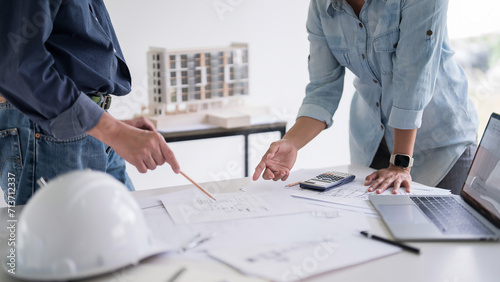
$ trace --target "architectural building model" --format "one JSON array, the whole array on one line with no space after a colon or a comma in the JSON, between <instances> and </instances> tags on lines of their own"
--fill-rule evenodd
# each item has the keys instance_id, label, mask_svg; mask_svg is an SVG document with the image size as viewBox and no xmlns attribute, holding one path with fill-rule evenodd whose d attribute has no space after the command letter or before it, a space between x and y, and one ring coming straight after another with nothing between
<instances>
[{"instance_id":1,"label":"architectural building model","mask_svg":"<svg viewBox=\"0 0 500 282\"><path fill-rule=\"evenodd\" d=\"M150 48L147 54L149 105L150 114L154 116L163 116L168 114L187 113L220 108L232 103L239 103L237 99L248 94L248 44L233 44L230 46L221 48L190 50L168 50L164 48Z\"/></svg>"}]
</instances>

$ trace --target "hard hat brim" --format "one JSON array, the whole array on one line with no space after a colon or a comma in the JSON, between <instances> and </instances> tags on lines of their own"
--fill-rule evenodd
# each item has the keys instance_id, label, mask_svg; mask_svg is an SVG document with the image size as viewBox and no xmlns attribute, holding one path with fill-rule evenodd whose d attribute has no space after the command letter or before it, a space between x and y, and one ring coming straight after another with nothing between
<instances>
[{"instance_id":1,"label":"hard hat brim","mask_svg":"<svg viewBox=\"0 0 500 282\"><path fill-rule=\"evenodd\" d=\"M136 260L132 260L112 265L110 264L84 271L77 272L70 274L62 274L44 270L36 271L23 271L22 269L16 268L15 273L10 272L7 264L9 259L3 265L3 269L11 276L20 279L32 281L61 281L82 279L100 275L112 272L128 266L137 265L141 260L163 253L167 253L173 250L169 245L157 240L153 240L152 246L147 250Z\"/></svg>"}]
</instances>

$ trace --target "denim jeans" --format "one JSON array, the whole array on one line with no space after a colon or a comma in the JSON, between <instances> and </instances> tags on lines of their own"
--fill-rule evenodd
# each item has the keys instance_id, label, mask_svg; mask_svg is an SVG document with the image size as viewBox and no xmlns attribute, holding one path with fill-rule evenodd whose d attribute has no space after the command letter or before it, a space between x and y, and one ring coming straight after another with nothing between
<instances>
[{"instance_id":1,"label":"denim jeans","mask_svg":"<svg viewBox=\"0 0 500 282\"><path fill-rule=\"evenodd\" d=\"M37 180L42 177L49 181L55 177L66 172L74 170L90 169L107 172L123 183L130 191L134 190L133 184L126 172L125 161L110 147L91 136L85 134L68 140L58 140L46 134L38 125L34 123L9 103L0 103L0 185L4 192L5 201L9 205L21 205L26 203L38 188Z\"/></svg>"}]
</instances>

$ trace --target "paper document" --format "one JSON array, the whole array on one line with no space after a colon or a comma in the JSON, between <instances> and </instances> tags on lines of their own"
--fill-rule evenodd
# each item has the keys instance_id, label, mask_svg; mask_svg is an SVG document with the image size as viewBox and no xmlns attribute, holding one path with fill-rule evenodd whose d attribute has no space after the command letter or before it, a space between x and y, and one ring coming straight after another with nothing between
<instances>
[{"instance_id":1,"label":"paper document","mask_svg":"<svg viewBox=\"0 0 500 282\"><path fill-rule=\"evenodd\" d=\"M304 212L305 210L295 200L285 193L281 191L275 191L264 193L249 193L241 192L216 194L217 201L208 198L204 195L192 190L184 190L177 192L169 193L160 198L171 217L176 224L184 224L209 222L238 219L272 216Z\"/></svg>"},{"instance_id":2,"label":"paper document","mask_svg":"<svg viewBox=\"0 0 500 282\"><path fill-rule=\"evenodd\" d=\"M378 216L377 212L373 209L368 199L369 194L376 194L376 192L368 192L368 186L364 185L364 177L375 170L372 169L354 166L348 166L352 168L345 167L322 168L316 169L300 169L292 172L289 178L286 182L278 181L255 181L241 188L246 191L257 192L273 190L283 190L293 197L334 204L336 208L344 210L359 212L372 216ZM284 187L287 184L311 178L327 171L335 171L348 172L356 175L356 178L351 182L322 192L300 188L298 185L290 187ZM411 188L411 193L407 193L405 188L399 188L399 195L445 195L450 194L449 190L431 187L413 182ZM385 190L382 195L392 194L392 188Z\"/></svg>"},{"instance_id":3,"label":"paper document","mask_svg":"<svg viewBox=\"0 0 500 282\"><path fill-rule=\"evenodd\" d=\"M229 265L243 273L248 275L252 275L274 281L298 281L317 274L361 263L381 257L397 253L402 250L399 248L364 238L359 235L349 234L345 234L340 236L337 234L328 238L302 243L287 244L263 246L248 248L241 248L228 250L210 251L209 255L216 259Z\"/></svg>"},{"instance_id":4,"label":"paper document","mask_svg":"<svg viewBox=\"0 0 500 282\"><path fill-rule=\"evenodd\" d=\"M328 202L352 207L358 209L358 211L368 213L372 212L372 208L368 200L368 196L371 194L375 194L375 192L368 192L368 186L364 186L364 178L358 177L351 182L322 192L300 188L298 185L296 186L284 188L284 190L294 197L309 199ZM407 193L405 188L403 187L398 190L398 195L445 195L450 194L449 190L431 187L426 186L418 183L412 183L411 192ZM300 179L307 179L322 170L299 170L294 173L294 177ZM388 195L392 194L392 187L383 192L382 195Z\"/></svg>"},{"instance_id":5,"label":"paper document","mask_svg":"<svg viewBox=\"0 0 500 282\"><path fill-rule=\"evenodd\" d=\"M333 208L316 205L324 202L313 201L314 205L308 204L302 204L303 200L291 199L300 202L295 204L303 207L307 212L284 215L243 219L227 221L221 221L193 224L175 224L160 200L164 195L160 195L145 199L138 200L149 226L156 238L170 244L175 248L181 248L189 239L198 234L205 236L211 236L210 240L195 248L191 252L237 248L244 246L252 246L286 244L311 241L319 237L325 237L339 230L368 230L370 226L364 215L357 213L339 212Z\"/></svg>"},{"instance_id":6,"label":"paper document","mask_svg":"<svg viewBox=\"0 0 500 282\"><path fill-rule=\"evenodd\" d=\"M371 194L375 194L375 192L368 192L368 186L364 186L364 180L355 179L354 181L322 192L300 188L299 186L285 188L294 196L312 198L320 197L325 198L333 197L346 199L361 200L368 200L368 196ZM398 191L398 195L446 195L451 194L449 190L425 186L417 183L412 183L411 189L410 193L406 192L406 187L401 187ZM392 188L384 191L381 195L392 195Z\"/></svg>"}]
</instances>

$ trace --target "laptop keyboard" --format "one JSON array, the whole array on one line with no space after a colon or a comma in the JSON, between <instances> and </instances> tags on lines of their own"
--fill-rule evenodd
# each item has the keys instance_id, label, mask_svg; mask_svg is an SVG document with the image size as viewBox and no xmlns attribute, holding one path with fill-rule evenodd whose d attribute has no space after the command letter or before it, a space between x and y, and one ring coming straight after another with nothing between
<instances>
[{"instance_id":1,"label":"laptop keyboard","mask_svg":"<svg viewBox=\"0 0 500 282\"><path fill-rule=\"evenodd\" d=\"M445 234L494 234L487 228L477 219L461 204L454 197L410 197L417 205L441 231Z\"/></svg>"}]
</instances>

